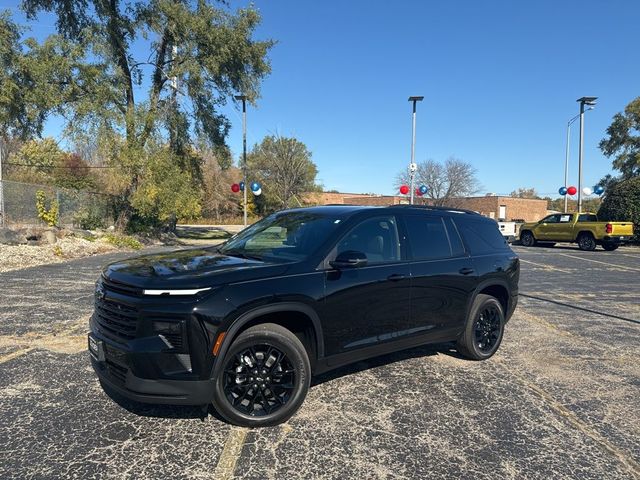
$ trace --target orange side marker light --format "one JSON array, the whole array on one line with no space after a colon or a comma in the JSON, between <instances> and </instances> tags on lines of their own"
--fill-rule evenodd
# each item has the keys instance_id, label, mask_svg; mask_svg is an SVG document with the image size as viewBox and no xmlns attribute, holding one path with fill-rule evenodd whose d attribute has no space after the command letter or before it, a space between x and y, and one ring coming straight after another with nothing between
<instances>
[{"instance_id":1,"label":"orange side marker light","mask_svg":"<svg viewBox=\"0 0 640 480\"><path fill-rule=\"evenodd\" d=\"M220 348L225 337L226 333L227 332L223 332L218 335L218 336L213 347L213 348L212 352L214 356L217 356Z\"/></svg>"}]
</instances>

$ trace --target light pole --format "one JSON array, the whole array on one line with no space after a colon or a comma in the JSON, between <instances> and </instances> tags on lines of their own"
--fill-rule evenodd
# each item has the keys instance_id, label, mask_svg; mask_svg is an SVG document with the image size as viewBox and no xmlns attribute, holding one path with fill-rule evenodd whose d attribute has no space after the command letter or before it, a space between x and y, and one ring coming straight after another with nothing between
<instances>
[{"instance_id":1,"label":"light pole","mask_svg":"<svg viewBox=\"0 0 640 480\"><path fill-rule=\"evenodd\" d=\"M410 178L410 204L414 205L415 176L415 173L417 168L415 162L415 154L416 110L416 103L423 100L425 98L422 96L409 96L408 101L412 102L412 134L411 157L411 161L409 166Z\"/></svg>"},{"instance_id":2,"label":"light pole","mask_svg":"<svg viewBox=\"0 0 640 480\"><path fill-rule=\"evenodd\" d=\"M564 181L563 186L568 187L569 164L570 152L570 131L571 125L580 117L580 113L570 119L567 123L566 151L565 158L565 168ZM564 212L566 213L568 209L568 199L567 195L564 195ZM590 106L587 110L593 110L594 106Z\"/></svg>"},{"instance_id":3,"label":"light pole","mask_svg":"<svg viewBox=\"0 0 640 480\"><path fill-rule=\"evenodd\" d=\"M246 105L247 95L236 95L234 99L242 101L243 125L243 159L242 163L243 183L244 186L243 191L243 218L244 226L247 227L247 190L248 186L247 183L246 160Z\"/></svg>"},{"instance_id":4,"label":"light pole","mask_svg":"<svg viewBox=\"0 0 640 480\"><path fill-rule=\"evenodd\" d=\"M595 106L598 97L582 97L577 100L580 104L580 112L579 116L580 120L580 128L579 151L579 160L578 183L578 213L582 213L582 176L583 154L584 121L585 105L590 106Z\"/></svg>"}]
</instances>

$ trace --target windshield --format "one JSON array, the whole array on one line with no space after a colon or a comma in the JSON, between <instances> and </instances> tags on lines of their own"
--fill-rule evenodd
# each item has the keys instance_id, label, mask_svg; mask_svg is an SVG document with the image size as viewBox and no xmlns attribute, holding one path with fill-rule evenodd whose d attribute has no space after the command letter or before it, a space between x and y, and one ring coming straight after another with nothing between
<instances>
[{"instance_id":1,"label":"windshield","mask_svg":"<svg viewBox=\"0 0 640 480\"><path fill-rule=\"evenodd\" d=\"M265 259L273 261L298 261L303 260L313 254L337 227L341 221L338 217L310 212L298 211L294 212L276 213L258 222L232 238L218 250L222 253L228 255L261 260Z\"/></svg>"}]
</instances>

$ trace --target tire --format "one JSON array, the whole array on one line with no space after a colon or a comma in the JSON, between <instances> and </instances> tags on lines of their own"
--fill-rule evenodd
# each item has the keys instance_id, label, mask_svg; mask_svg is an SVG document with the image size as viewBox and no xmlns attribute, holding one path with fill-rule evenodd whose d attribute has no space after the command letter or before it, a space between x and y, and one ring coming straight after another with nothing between
<instances>
[{"instance_id":1,"label":"tire","mask_svg":"<svg viewBox=\"0 0 640 480\"><path fill-rule=\"evenodd\" d=\"M614 244L608 244L606 243L602 245L602 246L605 251L612 251L616 250L619 246L620 245Z\"/></svg>"},{"instance_id":2,"label":"tire","mask_svg":"<svg viewBox=\"0 0 640 480\"><path fill-rule=\"evenodd\" d=\"M484 360L489 358L495 354L501 343L504 332L505 319L503 307L497 299L489 295L479 294L474 301L463 333L457 341L457 349L460 354L469 359L476 360Z\"/></svg>"},{"instance_id":3,"label":"tire","mask_svg":"<svg viewBox=\"0 0 640 480\"><path fill-rule=\"evenodd\" d=\"M591 233L586 232L579 235L577 240L580 250L587 251L592 251L596 249L596 241Z\"/></svg>"},{"instance_id":4,"label":"tire","mask_svg":"<svg viewBox=\"0 0 640 480\"><path fill-rule=\"evenodd\" d=\"M536 241L532 233L528 231L526 231L521 234L521 236L520 240L522 245L526 247L530 247L535 246L536 242Z\"/></svg>"},{"instance_id":5,"label":"tire","mask_svg":"<svg viewBox=\"0 0 640 480\"><path fill-rule=\"evenodd\" d=\"M223 359L223 369L215 382L213 404L218 413L232 424L247 427L262 427L276 425L286 421L299 409L305 398L309 388L311 377L310 363L305 347L293 333L285 328L275 324L267 323L252 327L242 332L232 344Z\"/></svg>"}]
</instances>

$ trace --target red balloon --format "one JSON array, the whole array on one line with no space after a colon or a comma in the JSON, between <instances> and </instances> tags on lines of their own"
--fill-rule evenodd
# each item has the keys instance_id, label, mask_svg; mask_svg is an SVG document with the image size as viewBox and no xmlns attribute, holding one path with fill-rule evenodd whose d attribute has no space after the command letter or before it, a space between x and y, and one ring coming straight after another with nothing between
<instances>
[{"instance_id":1,"label":"red balloon","mask_svg":"<svg viewBox=\"0 0 640 480\"><path fill-rule=\"evenodd\" d=\"M567 193L570 195L575 195L577 192L577 188L575 186L571 186L567 188Z\"/></svg>"},{"instance_id":2,"label":"red balloon","mask_svg":"<svg viewBox=\"0 0 640 480\"><path fill-rule=\"evenodd\" d=\"M236 193L240 191L240 187L239 184L235 183L231 185L231 188L232 192Z\"/></svg>"},{"instance_id":3,"label":"red balloon","mask_svg":"<svg viewBox=\"0 0 640 480\"><path fill-rule=\"evenodd\" d=\"M401 194L405 195L409 193L409 187L407 185L403 185L399 187L401 188L399 189Z\"/></svg>"},{"instance_id":4,"label":"red balloon","mask_svg":"<svg viewBox=\"0 0 640 480\"><path fill-rule=\"evenodd\" d=\"M419 188L416 188L415 192L417 196L421 196L420 197L423 195Z\"/></svg>"}]
</instances>

